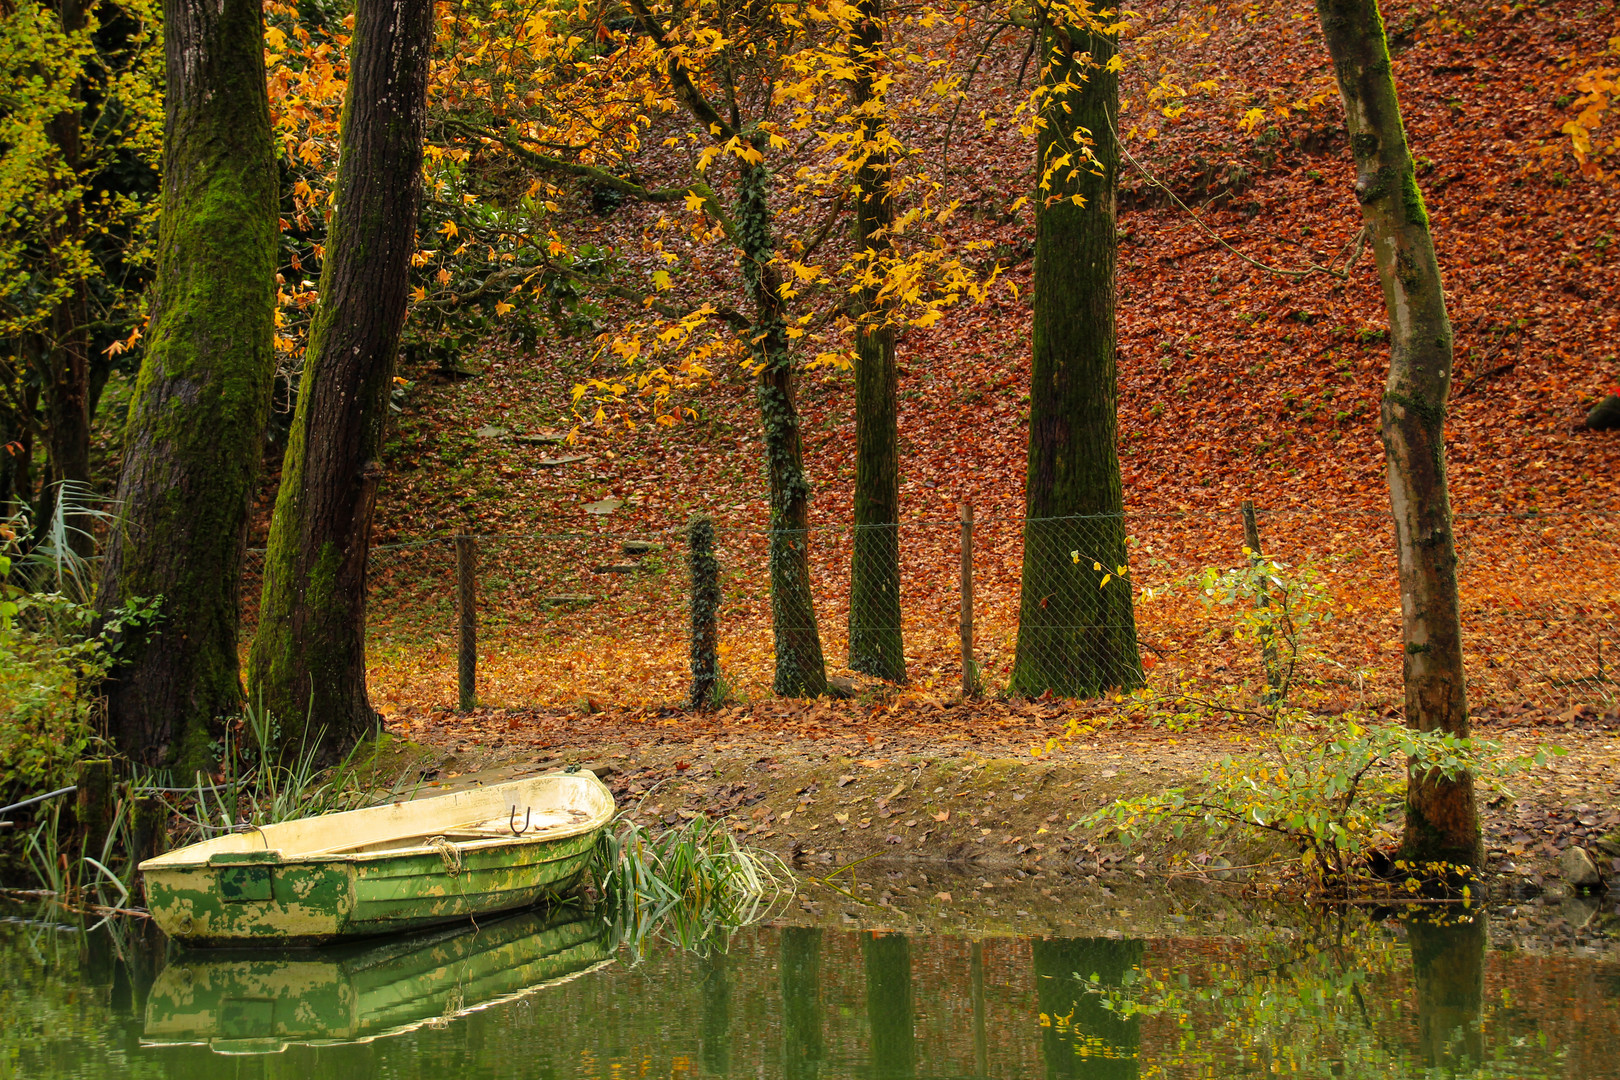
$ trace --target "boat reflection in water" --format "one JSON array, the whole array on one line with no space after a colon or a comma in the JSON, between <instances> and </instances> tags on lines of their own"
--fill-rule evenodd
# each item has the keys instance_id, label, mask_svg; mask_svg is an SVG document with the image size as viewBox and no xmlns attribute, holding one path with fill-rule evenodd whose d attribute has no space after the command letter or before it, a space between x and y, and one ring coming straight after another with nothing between
<instances>
[{"instance_id":1,"label":"boat reflection in water","mask_svg":"<svg viewBox=\"0 0 1620 1080\"><path fill-rule=\"evenodd\" d=\"M154 983L146 1006L143 1046L205 1045L222 1054L277 1054L291 1045L324 1046L381 1039L517 999L598 968L612 960L610 929L598 915L556 910L524 913L440 931L314 951L187 952L174 957Z\"/></svg>"}]
</instances>

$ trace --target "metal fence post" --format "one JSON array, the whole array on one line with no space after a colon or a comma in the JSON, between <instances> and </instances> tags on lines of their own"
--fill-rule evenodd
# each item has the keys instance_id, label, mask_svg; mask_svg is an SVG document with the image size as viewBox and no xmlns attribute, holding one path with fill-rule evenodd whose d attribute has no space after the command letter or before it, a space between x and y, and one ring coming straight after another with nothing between
<instances>
[{"instance_id":1,"label":"metal fence post","mask_svg":"<svg viewBox=\"0 0 1620 1080\"><path fill-rule=\"evenodd\" d=\"M457 564L458 619L458 658L459 708L462 712L476 707L476 642L477 624L476 601L476 539L469 534L456 534L455 541Z\"/></svg>"},{"instance_id":2,"label":"metal fence post","mask_svg":"<svg viewBox=\"0 0 1620 1080\"><path fill-rule=\"evenodd\" d=\"M964 698L974 697L978 692L978 680L973 655L973 615L972 546L973 514L971 500L964 499L960 507L961 536L960 547L960 589L961 593L960 630L962 680L962 693Z\"/></svg>"}]
</instances>

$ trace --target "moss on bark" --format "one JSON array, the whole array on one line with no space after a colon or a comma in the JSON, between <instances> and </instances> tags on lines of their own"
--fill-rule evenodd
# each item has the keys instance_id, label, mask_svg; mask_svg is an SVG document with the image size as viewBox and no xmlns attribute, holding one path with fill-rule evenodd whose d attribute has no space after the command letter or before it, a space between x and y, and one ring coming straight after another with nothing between
<instances>
[{"instance_id":1,"label":"moss on bark","mask_svg":"<svg viewBox=\"0 0 1620 1080\"><path fill-rule=\"evenodd\" d=\"M415 245L426 100L432 5L428 0L362 0L357 4L348 96L343 116L336 207L293 425L290 433L268 549L260 627L250 654L251 693L290 730L301 730L305 716L328 756L337 756L377 724L366 691L365 640L367 565L388 399L407 302L409 261Z\"/></svg>"},{"instance_id":2,"label":"moss on bark","mask_svg":"<svg viewBox=\"0 0 1620 1080\"><path fill-rule=\"evenodd\" d=\"M1111 687L1132 687L1142 681L1130 587L1119 571L1126 563L1122 484L1117 454L1117 385L1114 282L1116 257L1115 180L1118 156L1110 125L1118 103L1118 76L1106 69L1115 43L1101 28L1075 25L1045 31L1043 77L1049 89L1038 139L1037 175L1045 175L1036 217L1029 445L1019 634L1010 690L1025 695L1095 696Z\"/></svg>"},{"instance_id":3,"label":"moss on bark","mask_svg":"<svg viewBox=\"0 0 1620 1080\"><path fill-rule=\"evenodd\" d=\"M120 658L106 685L109 734L135 760L189 769L207 762L214 720L241 707L237 646L239 588L247 514L260 459L273 371L272 343L277 231L277 186L265 79L261 6L252 0L167 0L163 8L167 74L163 207L151 322L125 434L118 521L110 534L99 603L105 612L135 597L162 597L157 626L122 643Z\"/></svg>"}]
</instances>

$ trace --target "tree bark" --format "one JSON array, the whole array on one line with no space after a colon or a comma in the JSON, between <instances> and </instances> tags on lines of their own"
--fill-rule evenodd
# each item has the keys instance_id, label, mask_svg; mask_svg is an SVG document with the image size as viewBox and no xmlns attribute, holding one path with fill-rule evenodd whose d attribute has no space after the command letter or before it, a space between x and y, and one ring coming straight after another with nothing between
<instances>
[{"instance_id":1,"label":"tree bark","mask_svg":"<svg viewBox=\"0 0 1620 1080\"><path fill-rule=\"evenodd\" d=\"M854 670L898 683L906 680L899 593L897 385L894 330L887 323L877 286L864 286L856 296L855 404L856 436L854 512L849 623L849 667ZM866 156L856 175L856 240L869 269L875 271L890 249L889 229L895 219L890 187L891 163L883 144L887 138L882 99L876 88L878 56L885 34L883 0L859 0L847 47L856 70L854 101Z\"/></svg>"},{"instance_id":2,"label":"tree bark","mask_svg":"<svg viewBox=\"0 0 1620 1080\"><path fill-rule=\"evenodd\" d=\"M90 451L88 293L86 281L76 271L66 270L73 277L66 295L58 302L51 316L48 373L45 404L52 478L55 486L42 493L39 526L46 530L62 507L62 481L88 488L90 480ZM76 107L55 116L48 126L48 135L61 155L64 172L78 181L82 162L81 122L84 87L82 77L73 90ZM70 202L53 232L52 251L76 245L82 238L84 215L80 202ZM56 7L64 34L71 36L80 33L86 25L86 10L81 0L60 0ZM94 546L87 518L82 513L65 522L70 548L87 556Z\"/></svg>"},{"instance_id":3,"label":"tree bark","mask_svg":"<svg viewBox=\"0 0 1620 1080\"><path fill-rule=\"evenodd\" d=\"M1469 736L1462 652L1456 559L1445 464L1444 429L1452 368L1453 338L1426 209L1416 181L1397 98L1382 20L1376 0L1318 0L1318 12L1345 108L1357 170L1356 193L1370 237L1390 323L1390 364L1381 412L1388 481L1396 529L1403 623L1406 723L1417 729ZM1483 858L1472 776L1447 779L1431 770L1409 769L1406 823L1401 854L1408 860L1477 866Z\"/></svg>"},{"instance_id":4,"label":"tree bark","mask_svg":"<svg viewBox=\"0 0 1620 1080\"><path fill-rule=\"evenodd\" d=\"M111 533L98 603L104 613L136 597L163 597L157 625L125 642L106 686L108 731L120 750L143 763L198 767L211 759L212 721L241 707L237 646L239 588L248 510L259 463L272 381L278 190L265 78L261 5L255 0L164 0L166 74L163 202L150 328L125 433L117 522Z\"/></svg>"},{"instance_id":5,"label":"tree bark","mask_svg":"<svg viewBox=\"0 0 1620 1080\"><path fill-rule=\"evenodd\" d=\"M775 244L768 198L770 173L763 165L745 165L738 183L737 219L744 275L755 310L752 345L759 372L756 395L761 415L770 497L769 557L775 653L774 693L783 696L817 697L827 691L824 660L814 608L808 564L810 486L804 472L801 425L796 402L796 378L787 335L787 313L777 269L771 263Z\"/></svg>"},{"instance_id":6,"label":"tree bark","mask_svg":"<svg viewBox=\"0 0 1620 1080\"><path fill-rule=\"evenodd\" d=\"M251 693L286 725L312 716L331 755L376 729L365 683L366 569L388 399L405 315L419 206L432 10L429 0L362 0L357 4L349 83L340 137L341 149L335 213L322 270L319 306L311 333L269 541L260 624L250 655Z\"/></svg>"},{"instance_id":7,"label":"tree bark","mask_svg":"<svg viewBox=\"0 0 1620 1080\"><path fill-rule=\"evenodd\" d=\"M1118 109L1118 77L1107 68L1116 42L1099 27L1071 24L1047 27L1043 35L1043 80L1048 87L1038 139L1036 236L1033 269L1033 326L1026 510L1019 633L1010 691L1026 695L1094 696L1112 687L1136 687L1142 680L1130 586L1120 573L1126 562L1122 482L1117 453L1117 385L1114 282L1117 244L1115 188L1118 154L1111 126Z\"/></svg>"}]
</instances>

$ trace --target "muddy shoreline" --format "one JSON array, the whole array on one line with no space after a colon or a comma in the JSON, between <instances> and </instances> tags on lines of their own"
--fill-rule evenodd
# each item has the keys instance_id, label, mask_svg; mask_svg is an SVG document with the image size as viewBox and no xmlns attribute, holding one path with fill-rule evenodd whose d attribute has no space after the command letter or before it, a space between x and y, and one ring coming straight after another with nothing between
<instances>
[{"instance_id":1,"label":"muddy shoreline","mask_svg":"<svg viewBox=\"0 0 1620 1080\"><path fill-rule=\"evenodd\" d=\"M1070 825L1111 800L1191 783L1209 760L1252 747L1258 729L1236 722L1185 734L1125 723L1081 738L1061 738L1079 709L1057 703L1016 706L990 721L935 702L902 709L841 716L835 707L734 710L709 715L633 712L480 711L440 725L430 719L395 719L389 730L421 746L423 794L573 765L594 769L639 822L672 825L698 814L723 820L750 843L773 852L813 879L858 860L948 878L1019 875L1077 884L1186 876L1187 866L1153 844L1127 850ZM1557 859L1573 843L1587 848L1615 886L1620 874L1620 722L1509 716L1481 721L1477 731L1518 753L1555 745L1566 751L1481 799L1489 891L1497 899L1562 895ZM1253 855L1235 847L1209 855L1240 866Z\"/></svg>"}]
</instances>

